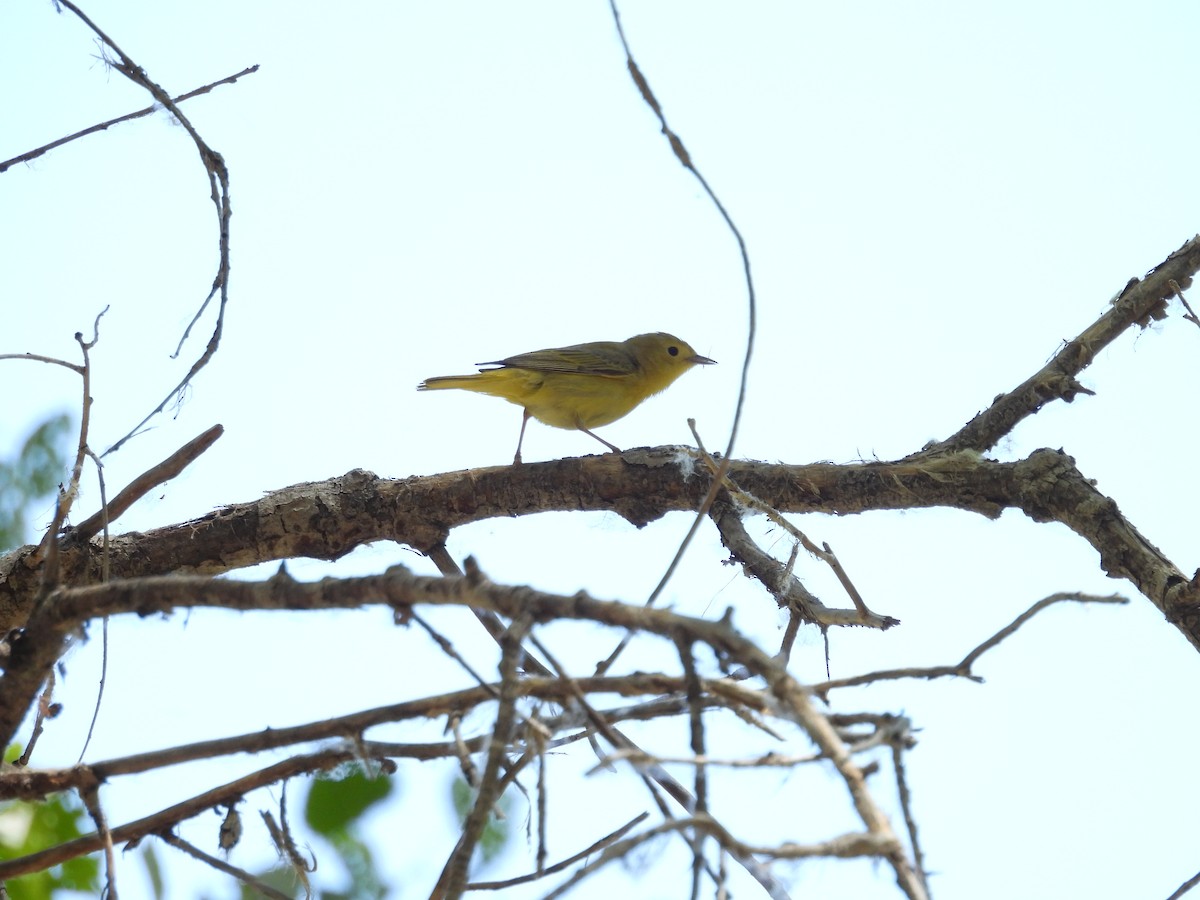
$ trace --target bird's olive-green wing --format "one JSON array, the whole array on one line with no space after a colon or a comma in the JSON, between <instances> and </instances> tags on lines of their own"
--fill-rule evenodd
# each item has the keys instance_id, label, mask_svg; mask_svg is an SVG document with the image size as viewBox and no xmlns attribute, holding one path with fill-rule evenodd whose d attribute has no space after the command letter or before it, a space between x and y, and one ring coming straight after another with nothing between
<instances>
[{"instance_id":1,"label":"bird's olive-green wing","mask_svg":"<svg viewBox=\"0 0 1200 900\"><path fill-rule=\"evenodd\" d=\"M631 374L638 370L635 358L624 344L617 342L593 342L559 348L553 348L525 353L497 361L478 363L479 366L499 366L537 371L617 376Z\"/></svg>"}]
</instances>

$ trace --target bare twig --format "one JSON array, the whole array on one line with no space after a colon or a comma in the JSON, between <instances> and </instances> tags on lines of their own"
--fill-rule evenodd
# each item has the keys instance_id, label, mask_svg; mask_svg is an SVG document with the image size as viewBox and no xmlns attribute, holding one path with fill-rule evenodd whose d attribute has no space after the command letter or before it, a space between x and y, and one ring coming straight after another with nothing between
<instances>
[{"instance_id":1,"label":"bare twig","mask_svg":"<svg viewBox=\"0 0 1200 900\"><path fill-rule=\"evenodd\" d=\"M217 213L219 240L219 262L211 289L186 329L174 355L178 355L191 330L213 298L219 294L219 307L214 327L204 351L192 364L182 379L147 416L101 455L106 456L115 451L136 434L190 383L191 379L209 362L219 347L227 302L230 265L229 256L229 226L231 214L228 171L222 156L206 143L173 98L159 85L71 0L56 1L73 12L117 57L108 61L113 68L150 93L184 128L196 146L210 184L210 196Z\"/></svg>"},{"instance_id":2,"label":"bare twig","mask_svg":"<svg viewBox=\"0 0 1200 900\"><path fill-rule=\"evenodd\" d=\"M692 419L689 424L696 439L700 454L715 477L722 480L735 500L761 513L793 537L800 546L826 564L832 570L858 612L858 620L850 623L877 627L883 630L898 624L899 620L886 616L879 616L869 610L858 591L826 541L819 548L803 532L783 516L780 512L740 487L726 474L728 466L718 467L705 448ZM793 551L785 568L779 575L779 581L799 588L799 583L791 574L796 555ZM799 605L803 612L808 602L817 600L811 593L800 587L807 600ZM836 623L816 619L817 624L826 625ZM768 586L772 580L763 580Z\"/></svg>"},{"instance_id":3,"label":"bare twig","mask_svg":"<svg viewBox=\"0 0 1200 900\"><path fill-rule=\"evenodd\" d=\"M692 643L679 637L675 644L680 658L687 687L687 698L689 714L689 730L692 753L699 761L706 756L704 735L703 712L700 683L696 671ZM689 838L693 854L691 900L698 900L705 867L703 832L697 830L690 833ZM694 814L700 816L708 814L707 770L703 762L698 762L694 767Z\"/></svg>"},{"instance_id":4,"label":"bare twig","mask_svg":"<svg viewBox=\"0 0 1200 900\"><path fill-rule=\"evenodd\" d=\"M28 163L52 150L83 137L106 130L115 125L150 115L163 107L155 104L135 112L105 121L64 137L0 163L0 174L20 163ZM173 102L177 104L207 93L215 88L224 84L232 84L242 77L258 72L259 65L252 65L239 72L173 98Z\"/></svg>"},{"instance_id":5,"label":"bare twig","mask_svg":"<svg viewBox=\"0 0 1200 900\"><path fill-rule=\"evenodd\" d=\"M549 789L547 775L547 765L546 752L548 743L541 734L536 734L537 774L536 792L537 840L536 871L540 874L545 872L548 855L547 837L548 815L548 797Z\"/></svg>"},{"instance_id":6,"label":"bare twig","mask_svg":"<svg viewBox=\"0 0 1200 900\"><path fill-rule=\"evenodd\" d=\"M15 353L11 354L0 354L0 361L9 360L23 360L40 362L60 366L68 369L80 375L84 375L84 370L82 366L59 359L31 353Z\"/></svg>"},{"instance_id":7,"label":"bare twig","mask_svg":"<svg viewBox=\"0 0 1200 900\"><path fill-rule=\"evenodd\" d=\"M974 664L982 654L991 649L1016 632L1020 627L1046 608L1060 602L1115 604L1123 605L1129 602L1127 598L1118 594L1100 596L1074 592L1058 592L1036 602L1027 610L1015 618L1011 623L983 642L966 655L956 668L969 674Z\"/></svg>"},{"instance_id":8,"label":"bare twig","mask_svg":"<svg viewBox=\"0 0 1200 900\"><path fill-rule=\"evenodd\" d=\"M32 756L33 751L43 731L45 720L53 717L58 712L52 701L56 681L54 670L50 669L46 677L43 689L38 699L34 724L30 736L22 753L15 762L15 766L22 767L27 766Z\"/></svg>"},{"instance_id":9,"label":"bare twig","mask_svg":"<svg viewBox=\"0 0 1200 900\"><path fill-rule=\"evenodd\" d=\"M1200 883L1200 871L1198 873L1186 881L1169 896L1166 900L1178 900Z\"/></svg>"},{"instance_id":10,"label":"bare twig","mask_svg":"<svg viewBox=\"0 0 1200 900\"><path fill-rule=\"evenodd\" d=\"M981 684L983 679L972 671L973 664L986 652L1014 633L1040 611L1058 602L1071 601L1083 603L1107 603L1124 604L1129 602L1127 598L1116 594L1104 596L1089 595L1076 592L1060 592L1039 600L1009 624L974 648L958 664L927 667L913 667L878 671L840 679L834 679L812 685L811 689L815 694L824 697L833 689L862 685L883 681L911 678L930 680L945 677L961 677Z\"/></svg>"},{"instance_id":11,"label":"bare twig","mask_svg":"<svg viewBox=\"0 0 1200 900\"><path fill-rule=\"evenodd\" d=\"M111 841L115 844L138 840L148 835L165 832L185 820L204 813L217 806L227 806L238 801L249 791L278 782L291 776L329 770L358 758L350 748L335 748L292 757L195 796L143 818L111 829ZM0 881L43 870L79 856L101 850L105 842L98 834L93 833L20 857L0 861Z\"/></svg>"},{"instance_id":12,"label":"bare twig","mask_svg":"<svg viewBox=\"0 0 1200 900\"><path fill-rule=\"evenodd\" d=\"M281 786L279 806L279 820L277 824L271 811L259 811L278 854L286 863L303 887L306 899L312 896L311 886L308 875L316 869L316 859L306 860L300 851L292 834L287 814L286 794L287 782L285 779Z\"/></svg>"},{"instance_id":13,"label":"bare twig","mask_svg":"<svg viewBox=\"0 0 1200 900\"><path fill-rule=\"evenodd\" d=\"M292 727L270 729L192 743L93 763L89 768L104 781L201 759L212 759L232 754L255 753L322 740L353 737L376 725L443 716L448 708L465 712L495 700L497 686L485 685L365 710ZM686 689L681 678L661 675L633 675L616 678L580 678L573 684L557 678L523 677L515 689L523 696L573 707L577 690L589 695L615 693L625 696L678 695ZM0 772L0 801L17 798L35 801L54 793L79 788L86 775L81 768ZM373 757L389 756L422 760L451 757L480 751L486 743L482 738L463 738L459 741L423 743L362 742L356 752ZM677 698L598 712L606 721L643 720L679 714L684 708ZM760 693L726 681L701 681L706 694L730 698L723 706L753 708L765 712L770 702ZM579 714L570 711L556 718L540 720L550 734L580 726ZM577 735L561 740L558 745L579 740ZM762 730L761 723L749 722Z\"/></svg>"},{"instance_id":14,"label":"bare twig","mask_svg":"<svg viewBox=\"0 0 1200 900\"><path fill-rule=\"evenodd\" d=\"M625 53L628 70L643 99L655 114L676 158L694 176L721 216L737 243L742 262L747 291L748 324L746 346L741 372L738 397L725 453L725 467L733 454L746 397L749 366L752 358L756 329L756 298L747 246L741 233L727 210L705 178L694 164L679 135L668 126L662 107L633 56L627 40L615 0L610 0L610 7L620 42ZM695 518L664 573L646 601L648 606L656 602L672 576L720 489L721 478L717 477L698 509ZM596 667L596 674L606 673L629 641L630 636L626 635L606 660Z\"/></svg>"},{"instance_id":15,"label":"bare twig","mask_svg":"<svg viewBox=\"0 0 1200 900\"><path fill-rule=\"evenodd\" d=\"M599 763L585 774L592 775L616 762L624 761L636 766L655 764L671 764L739 769L788 768L820 762L826 759L823 753L783 754L772 751L756 757L736 758L715 757L706 755L674 756L657 754L652 756L637 747L615 751L603 757ZM853 715L829 715L830 720L852 754L861 754L885 744L891 746L901 742L897 736L910 734L911 724L906 718L880 714L857 714ZM856 735L849 730L850 724L865 724L873 726L869 736Z\"/></svg>"},{"instance_id":16,"label":"bare twig","mask_svg":"<svg viewBox=\"0 0 1200 900\"><path fill-rule=\"evenodd\" d=\"M732 854L751 858L760 857L784 859L797 859L827 857L846 858L881 855L886 842L868 833L848 834L821 843L800 845L789 843L773 847L751 845L737 840L717 822L707 815L664 822L639 834L610 845L596 859L576 872L572 877L546 896L546 900L563 896L584 879L610 863L620 860L643 844L674 832L697 828L714 837ZM782 886L776 883L768 891L768 896L776 900L786 900L788 894ZM905 892L911 898L926 898L925 892L918 890Z\"/></svg>"},{"instance_id":17,"label":"bare twig","mask_svg":"<svg viewBox=\"0 0 1200 900\"><path fill-rule=\"evenodd\" d=\"M1187 320L1200 327L1200 317L1198 317L1187 301L1182 288L1174 279L1168 279L1168 284L1180 301L1186 311L1184 318Z\"/></svg>"},{"instance_id":18,"label":"bare twig","mask_svg":"<svg viewBox=\"0 0 1200 900\"><path fill-rule=\"evenodd\" d=\"M646 754L605 716L593 708L587 699L582 682L570 677L564 668L546 648L533 638L535 644L564 682L569 686L579 707L583 709L591 726L613 746L624 752L639 754L648 761L635 769L661 814L669 820L674 817L654 784L660 785L688 815L692 815L696 807L696 800L679 781ZM773 897L785 897L786 893L772 874L751 856L736 855L737 862Z\"/></svg>"},{"instance_id":19,"label":"bare twig","mask_svg":"<svg viewBox=\"0 0 1200 900\"><path fill-rule=\"evenodd\" d=\"M897 790L913 857L914 868L926 892L929 892L928 880L924 865L924 858L919 839L917 822L912 810L912 799L907 779L903 755L906 744L901 741L892 741L891 745L894 771L897 783Z\"/></svg>"},{"instance_id":20,"label":"bare twig","mask_svg":"<svg viewBox=\"0 0 1200 900\"><path fill-rule=\"evenodd\" d=\"M748 375L756 333L756 298L747 246L743 237L732 218L707 181L694 164L679 135L670 128L661 105L655 96L647 80L634 59L624 31L615 0L610 0L610 7L622 47L625 53L628 70L643 99L655 114L676 158L694 176L716 208L735 239L739 248L747 290L747 305L748 323L746 349L742 366L739 393L729 438L724 456L732 457L746 396Z\"/></svg>"},{"instance_id":21,"label":"bare twig","mask_svg":"<svg viewBox=\"0 0 1200 900\"><path fill-rule=\"evenodd\" d=\"M1064 345L1045 366L1013 390L997 397L989 407L944 441L928 446L910 458L931 454L953 453L962 450L985 451L993 446L1018 423L1054 400L1073 401L1077 395L1094 393L1080 384L1075 377L1094 360L1099 352L1135 324L1145 327L1152 318L1165 316L1165 299L1180 293L1179 286L1190 287L1193 273L1200 267L1200 235L1188 241L1146 276L1144 280L1132 279L1112 302L1111 308L1075 338Z\"/></svg>"},{"instance_id":22,"label":"bare twig","mask_svg":"<svg viewBox=\"0 0 1200 900\"><path fill-rule=\"evenodd\" d=\"M687 829L700 829L717 839L723 848L731 853L771 859L848 858L883 855L886 849L886 841L871 833L850 833L822 842L811 844L786 843L775 846L750 845L735 838L725 828L709 816L698 816L690 819L681 819L661 824L610 846L593 862L577 871L574 876L546 896L546 900L562 896L585 878L610 863L621 859L642 844L675 831ZM901 890L912 900L926 900L927 895L921 885L906 881L899 884ZM768 895L774 898L788 896L781 887L778 892L772 892Z\"/></svg>"},{"instance_id":23,"label":"bare twig","mask_svg":"<svg viewBox=\"0 0 1200 900\"><path fill-rule=\"evenodd\" d=\"M102 527L102 560L101 581L106 582L111 578L110 537L108 514L108 505L102 460L88 447L87 453L96 468L101 504L100 516ZM98 718L107 681L109 654L109 619L105 616L102 620L101 663L96 700L91 721L77 761L82 762L93 735Z\"/></svg>"},{"instance_id":24,"label":"bare twig","mask_svg":"<svg viewBox=\"0 0 1200 900\"><path fill-rule=\"evenodd\" d=\"M462 895L468 880L468 865L493 809L501 794L501 770L515 720L515 706L517 695L513 687L517 679L517 665L523 654L522 642L532 623L532 617L523 614L516 617L501 643L502 653L500 664L501 685L499 701L484 769L474 803L466 818L459 840L444 868L433 893L434 897L456 900Z\"/></svg>"},{"instance_id":25,"label":"bare twig","mask_svg":"<svg viewBox=\"0 0 1200 900\"><path fill-rule=\"evenodd\" d=\"M234 877L273 900L293 900L289 896L268 885L244 870L230 864L226 861L208 854L169 831L164 831L156 835L163 841L217 870Z\"/></svg>"},{"instance_id":26,"label":"bare twig","mask_svg":"<svg viewBox=\"0 0 1200 900\"><path fill-rule=\"evenodd\" d=\"M563 870L577 862L588 857L614 843L647 818L649 814L643 812L616 830L601 838L585 849L548 867L539 867L538 871L502 881L486 882L475 882L467 885L466 890L498 890L535 881Z\"/></svg>"},{"instance_id":27,"label":"bare twig","mask_svg":"<svg viewBox=\"0 0 1200 900\"><path fill-rule=\"evenodd\" d=\"M79 790L79 794L90 816L95 824L104 852L106 876L106 887L104 896L113 900L117 898L115 857L114 852L113 839L99 800L99 780L94 777L94 772L91 777Z\"/></svg>"},{"instance_id":28,"label":"bare twig","mask_svg":"<svg viewBox=\"0 0 1200 900\"><path fill-rule=\"evenodd\" d=\"M102 529L106 528L140 499L156 487L174 478L206 451L223 435L223 426L218 424L208 429L173 453L167 458L139 475L117 494L109 505L102 502L101 509L70 531L71 539L75 541L88 541Z\"/></svg>"},{"instance_id":29,"label":"bare twig","mask_svg":"<svg viewBox=\"0 0 1200 900\"><path fill-rule=\"evenodd\" d=\"M439 543L428 550L427 554L443 575L448 576L464 574L443 543ZM506 630L504 623L492 612L486 610L472 609L473 613L495 641L499 644ZM520 666L528 673L544 676L550 676L550 671L542 662L525 650Z\"/></svg>"},{"instance_id":30,"label":"bare twig","mask_svg":"<svg viewBox=\"0 0 1200 900\"><path fill-rule=\"evenodd\" d=\"M49 554L58 552L58 536L79 492L83 465L88 453L88 440L92 399L89 351L98 341L98 323L110 307L106 306L95 318L93 338L89 341L84 341L82 332L76 332L74 336L80 347L83 363L81 367L82 393L80 424L75 459L66 489L60 487L60 494L54 518L39 547L37 558L46 558L48 564L44 567L42 580L43 592L58 585L58 568L49 558Z\"/></svg>"},{"instance_id":31,"label":"bare twig","mask_svg":"<svg viewBox=\"0 0 1200 900\"><path fill-rule=\"evenodd\" d=\"M899 620L889 616L876 614L866 608L856 591L850 583L850 596L857 599L855 610L828 607L802 585L794 575L787 574L783 564L757 546L746 530L741 518L732 505L722 503L715 506L710 515L716 525L723 541L737 560L775 597L780 606L798 611L803 618L823 628L834 626L862 626L884 630L899 624ZM818 551L825 562L836 571L840 566L830 552ZM844 586L850 582L847 577Z\"/></svg>"},{"instance_id":32,"label":"bare twig","mask_svg":"<svg viewBox=\"0 0 1200 900\"><path fill-rule=\"evenodd\" d=\"M651 755L640 749L621 749L608 754L586 774L594 774L616 762L624 761L639 766L651 763L731 768L736 769L785 768L822 761L824 757L819 753L810 753L795 755L787 755L770 752L757 757L739 758L724 758L705 755L698 756L694 755L688 756Z\"/></svg>"}]
</instances>

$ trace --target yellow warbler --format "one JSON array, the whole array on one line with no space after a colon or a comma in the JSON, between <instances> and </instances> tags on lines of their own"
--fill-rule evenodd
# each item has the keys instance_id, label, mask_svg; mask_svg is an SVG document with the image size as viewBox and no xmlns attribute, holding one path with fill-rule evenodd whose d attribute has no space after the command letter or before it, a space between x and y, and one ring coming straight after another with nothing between
<instances>
[{"instance_id":1,"label":"yellow warbler","mask_svg":"<svg viewBox=\"0 0 1200 900\"><path fill-rule=\"evenodd\" d=\"M596 342L535 351L476 365L497 367L469 375L429 378L418 385L417 390L461 389L497 396L523 407L524 413L514 464L521 463L521 447L526 423L531 416L553 427L582 430L617 453L620 449L589 430L620 419L651 395L661 392L695 364L712 364L716 361L697 354L690 345L668 333L641 334L622 342Z\"/></svg>"}]
</instances>

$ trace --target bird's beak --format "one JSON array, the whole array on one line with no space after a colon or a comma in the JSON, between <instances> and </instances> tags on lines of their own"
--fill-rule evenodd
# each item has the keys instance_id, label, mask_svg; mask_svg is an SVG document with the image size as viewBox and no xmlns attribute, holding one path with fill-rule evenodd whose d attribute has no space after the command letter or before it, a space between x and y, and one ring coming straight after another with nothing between
<instances>
[{"instance_id":1,"label":"bird's beak","mask_svg":"<svg viewBox=\"0 0 1200 900\"><path fill-rule=\"evenodd\" d=\"M716 364L715 360L699 355L692 355L694 356L687 357L685 361L694 364L699 364L703 365Z\"/></svg>"}]
</instances>

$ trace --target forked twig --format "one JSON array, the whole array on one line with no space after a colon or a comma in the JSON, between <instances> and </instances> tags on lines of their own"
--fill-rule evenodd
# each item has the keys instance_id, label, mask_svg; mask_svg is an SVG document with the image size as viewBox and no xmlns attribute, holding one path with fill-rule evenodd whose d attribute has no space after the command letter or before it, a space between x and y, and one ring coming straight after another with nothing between
<instances>
[{"instance_id":1,"label":"forked twig","mask_svg":"<svg viewBox=\"0 0 1200 900\"><path fill-rule=\"evenodd\" d=\"M15 165L32 161L52 150L78 139L106 130L115 125L149 115L162 108L156 104L132 113L127 114L96 124L0 163L0 174ZM173 102L177 104L207 93L219 86L226 84L233 84L241 77L258 72L259 65L252 65L233 75L228 76L173 98Z\"/></svg>"},{"instance_id":2,"label":"forked twig","mask_svg":"<svg viewBox=\"0 0 1200 900\"><path fill-rule=\"evenodd\" d=\"M501 881L469 883L465 890L498 890L532 882L561 871L579 861L589 857L620 839L632 829L648 818L649 813L643 812L619 828L598 840L583 850L552 865L543 868L535 872Z\"/></svg>"},{"instance_id":3,"label":"forked twig","mask_svg":"<svg viewBox=\"0 0 1200 900\"><path fill-rule=\"evenodd\" d=\"M727 543L755 573L773 595L787 599L789 608L793 602L801 613L820 626L837 625L860 625L885 630L900 623L893 617L872 613L826 541L819 548L799 529L775 509L743 489L733 481L708 453L696 428L695 420L688 419L689 424L701 455L718 485L728 490L733 500L762 514L793 537L797 544L830 567L855 606L856 612L830 609L804 588L792 573L796 556L794 550L784 566L768 554L758 549L746 531L736 510L731 506L726 514L718 515L715 507L710 514Z\"/></svg>"},{"instance_id":4,"label":"forked twig","mask_svg":"<svg viewBox=\"0 0 1200 900\"><path fill-rule=\"evenodd\" d=\"M1104 603L1125 604L1129 602L1127 598L1117 594L1103 596L1091 595L1075 592L1059 592L1038 601L1007 625L974 648L958 664L927 667L915 667L885 670L839 679L833 679L812 685L812 691L824 699L832 689L856 686L889 680L896 680L909 678L930 680L945 677L961 677L982 684L983 678L974 674L971 667L987 651L993 648L1014 633L1040 611L1058 602L1071 601L1083 603Z\"/></svg>"}]
</instances>

